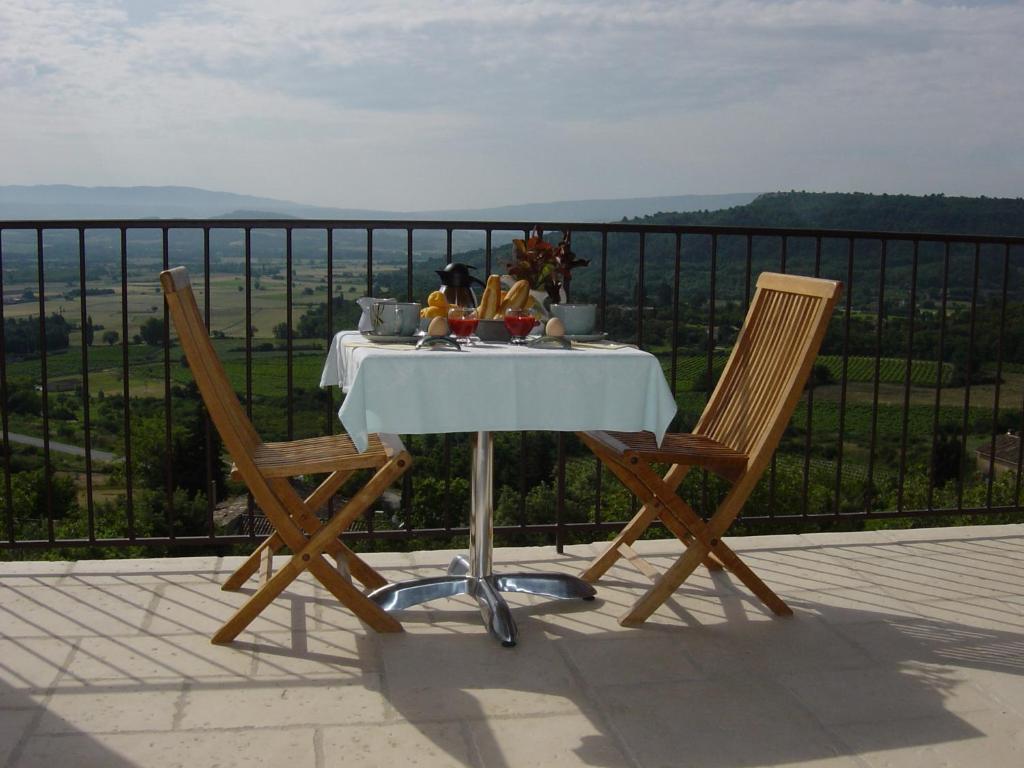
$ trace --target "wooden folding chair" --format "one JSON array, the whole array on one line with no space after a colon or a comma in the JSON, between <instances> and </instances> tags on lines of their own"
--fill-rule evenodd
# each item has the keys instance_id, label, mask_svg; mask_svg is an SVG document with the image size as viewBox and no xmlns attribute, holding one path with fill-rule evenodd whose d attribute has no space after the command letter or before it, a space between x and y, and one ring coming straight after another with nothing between
<instances>
[{"instance_id":1,"label":"wooden folding chair","mask_svg":"<svg viewBox=\"0 0 1024 768\"><path fill-rule=\"evenodd\" d=\"M643 623L702 562L711 569L727 568L777 615L791 615L791 609L721 540L766 469L799 400L842 288L840 282L764 272L757 281L757 288L742 329L720 379L692 434L667 434L659 447L651 433L585 432L578 436L644 505L581 578L594 583L622 556L655 582L619 620L624 627ZM675 492L692 467L702 467L731 482L730 490L706 522ZM685 553L662 575L632 549L632 544L657 518L686 545ZM651 467L654 462L671 465L664 478Z\"/></svg>"},{"instance_id":2,"label":"wooden folding chair","mask_svg":"<svg viewBox=\"0 0 1024 768\"><path fill-rule=\"evenodd\" d=\"M185 268L179 267L161 273L160 279L172 319L190 367L211 418L235 463L234 473L244 481L275 531L226 582L224 589L237 589L262 566L263 576L259 589L212 638L213 643L230 643L286 586L307 569L343 604L376 631L401 632L400 623L367 598L339 570L347 571L370 589L386 585L385 579L341 542L338 536L411 466L411 458L396 435L371 436L369 450L359 453L347 434L284 442L263 443L246 415L214 349L201 316ZM376 470L367 483L325 524L314 513L335 494L343 482L355 471L362 469ZM304 501L297 493L288 479L299 475L331 473ZM293 554L287 564L274 574L271 565L272 554L287 546ZM325 559L327 553L337 560L338 570Z\"/></svg>"}]
</instances>

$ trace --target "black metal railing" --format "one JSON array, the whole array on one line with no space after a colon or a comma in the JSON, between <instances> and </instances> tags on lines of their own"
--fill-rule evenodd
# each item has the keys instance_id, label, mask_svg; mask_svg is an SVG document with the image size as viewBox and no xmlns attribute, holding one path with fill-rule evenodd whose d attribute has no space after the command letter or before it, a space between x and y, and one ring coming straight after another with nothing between
<instances>
[{"instance_id":1,"label":"black metal railing","mask_svg":"<svg viewBox=\"0 0 1024 768\"><path fill-rule=\"evenodd\" d=\"M325 346L335 331L353 322L354 296L387 294L422 301L435 282L433 270L452 258L503 273L511 239L532 230L536 222L237 220L0 221L0 385L4 511L1 549L242 543L257 537L259 513L251 501L230 521L217 510L224 497L240 490L225 484L221 446L192 389L156 281L158 270L184 262L193 272L204 315L247 410L267 439L292 439L339 429L337 393L316 389ZM814 526L861 525L872 518L1020 515L1022 451L997 453L997 435L1024 427L1024 327L1024 238L923 233L547 222L540 230L571 232L573 249L592 264L575 274L573 298L597 302L599 323L614 338L633 342L658 355L681 409L675 427L683 430L696 419L728 351L761 270L840 278L846 287L805 397L760 487L743 513L743 525ZM517 540L553 537L557 544L619 527L635 508L570 434L501 436L497 533ZM417 459L391 515L369 515L351 538L396 542L466 534L465 439L449 435L408 440ZM682 491L703 512L723 490L714 478L696 473Z\"/></svg>"}]
</instances>

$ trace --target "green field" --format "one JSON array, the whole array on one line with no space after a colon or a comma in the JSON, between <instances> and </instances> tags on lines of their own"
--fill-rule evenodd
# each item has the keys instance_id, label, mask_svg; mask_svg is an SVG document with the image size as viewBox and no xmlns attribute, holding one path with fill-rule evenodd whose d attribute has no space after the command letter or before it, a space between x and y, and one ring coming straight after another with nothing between
<instances>
[{"instance_id":1,"label":"green field","mask_svg":"<svg viewBox=\"0 0 1024 768\"><path fill-rule=\"evenodd\" d=\"M128 345L129 390L132 396L162 397L165 373L163 348L141 344ZM88 347L89 388L91 396L121 394L123 389L123 369L122 346L108 346ZM252 377L254 396L279 396L287 392L287 354L279 340L272 350L252 352ZM293 387L309 388L318 386L325 355L325 343L311 340L296 340L293 355ZM47 355L47 377L51 388L56 389L63 381L82 382L81 350L77 347ZM246 372L246 358L243 339L214 339L214 345L237 392L245 392ZM36 382L40 380L40 359L32 358L8 363L7 372L9 379ZM171 383L181 385L192 381L191 373L182 361L183 354L176 345L171 350L168 371Z\"/></svg>"},{"instance_id":2,"label":"green field","mask_svg":"<svg viewBox=\"0 0 1024 768\"><path fill-rule=\"evenodd\" d=\"M677 358L676 382L678 391L703 391L708 363L707 355L686 355ZM873 382L875 374L875 358L863 356L850 356L847 360L846 381L851 382ZM912 386L935 388L939 365L936 361L915 359L911 363L910 378ZM906 359L889 357L879 359L879 382L885 384L904 384L906 379ZM837 355L820 355L815 363L825 367L833 380L838 382L843 379L843 358ZM728 357L728 352L716 350L712 359L712 372L714 380L719 376ZM942 367L942 386L949 386L953 380L954 366L945 362ZM666 375L670 378L671 368L671 357L663 351L660 355ZM1004 365L1004 372L1010 373L1012 366Z\"/></svg>"},{"instance_id":3,"label":"green field","mask_svg":"<svg viewBox=\"0 0 1024 768\"><path fill-rule=\"evenodd\" d=\"M847 358L846 380L854 382L873 382L875 374L875 361L874 357L852 356ZM911 361L910 378L912 386L935 387L938 375L938 365L936 361L915 359ZM902 384L906 381L907 365L905 358L880 358L878 368L879 381L883 383L893 383ZM836 381L841 381L843 377L843 358L837 355L823 355L818 357L817 363L825 366ZM943 363L941 385L948 385L952 380L954 369L951 363Z\"/></svg>"},{"instance_id":4,"label":"green field","mask_svg":"<svg viewBox=\"0 0 1024 768\"><path fill-rule=\"evenodd\" d=\"M212 273L210 282L211 328L228 336L245 337L245 281L241 274ZM274 326L286 321L286 297L284 274L253 276L251 283L251 321L256 339L272 339ZM97 344L104 330L123 331L121 286L119 280L89 282L89 289L110 290L114 293L86 296L86 312L97 329ZM163 298L157 279L141 280L129 280L127 298L127 323L129 336L136 334L143 323L151 317L163 317ZM297 320L309 307L326 302L326 280L323 269L297 265L293 281L293 322ZM335 262L333 295L353 299L366 294L365 261ZM46 312L62 314L71 322L78 324L81 312L81 298L66 298L65 293L77 289L77 284L47 285ZM38 300L5 305L3 315L9 319L39 316ZM37 290L38 286L31 283L17 283L4 286L4 295L10 297ZM201 276L193 274L193 283L200 308L204 306L205 298ZM375 265L375 274L399 269L392 265ZM73 335L72 346L80 343Z\"/></svg>"}]
</instances>

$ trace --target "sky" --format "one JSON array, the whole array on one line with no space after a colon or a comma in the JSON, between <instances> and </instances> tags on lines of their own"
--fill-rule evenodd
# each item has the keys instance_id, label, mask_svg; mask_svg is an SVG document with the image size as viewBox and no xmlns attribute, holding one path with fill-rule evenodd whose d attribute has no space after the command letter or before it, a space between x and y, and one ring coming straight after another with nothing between
<instances>
[{"instance_id":1,"label":"sky","mask_svg":"<svg viewBox=\"0 0 1024 768\"><path fill-rule=\"evenodd\" d=\"M3 0L0 9L0 184L186 185L329 206L405 210L481 207L543 201L784 190L936 193L1017 197L1024 194L1024 0L978 2L931 0L649 0L444 1L238 0L166 2L162 0Z\"/></svg>"}]
</instances>

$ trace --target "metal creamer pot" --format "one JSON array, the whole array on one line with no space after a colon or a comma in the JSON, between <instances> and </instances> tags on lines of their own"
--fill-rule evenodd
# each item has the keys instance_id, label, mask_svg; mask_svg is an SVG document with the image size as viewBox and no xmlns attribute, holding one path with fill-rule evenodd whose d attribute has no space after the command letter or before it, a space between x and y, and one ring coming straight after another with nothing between
<instances>
[{"instance_id":1,"label":"metal creamer pot","mask_svg":"<svg viewBox=\"0 0 1024 768\"><path fill-rule=\"evenodd\" d=\"M439 289L444 295L450 305L465 307L477 307L477 299L472 288L473 283L482 286L486 285L480 279L470 274L469 270L476 268L460 263L450 263L440 270L436 270L436 274L441 278L441 285Z\"/></svg>"},{"instance_id":2,"label":"metal creamer pot","mask_svg":"<svg viewBox=\"0 0 1024 768\"><path fill-rule=\"evenodd\" d=\"M383 299L371 297L363 297L356 300L357 305L359 306L362 312L358 325L359 332L370 332L374 331L374 325L373 308L374 304L387 303L396 303L396 299L393 298Z\"/></svg>"}]
</instances>

